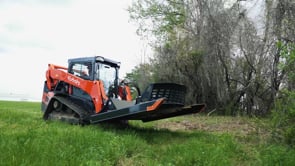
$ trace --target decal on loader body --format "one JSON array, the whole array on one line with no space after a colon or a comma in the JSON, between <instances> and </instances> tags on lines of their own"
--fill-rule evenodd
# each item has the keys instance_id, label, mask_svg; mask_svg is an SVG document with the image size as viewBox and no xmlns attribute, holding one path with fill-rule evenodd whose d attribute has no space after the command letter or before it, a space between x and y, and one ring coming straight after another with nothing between
<instances>
[{"instance_id":1,"label":"decal on loader body","mask_svg":"<svg viewBox=\"0 0 295 166\"><path fill-rule=\"evenodd\" d=\"M68 76L67 79L71 82L72 82L77 85L79 86L80 85L80 81L70 76Z\"/></svg>"}]
</instances>

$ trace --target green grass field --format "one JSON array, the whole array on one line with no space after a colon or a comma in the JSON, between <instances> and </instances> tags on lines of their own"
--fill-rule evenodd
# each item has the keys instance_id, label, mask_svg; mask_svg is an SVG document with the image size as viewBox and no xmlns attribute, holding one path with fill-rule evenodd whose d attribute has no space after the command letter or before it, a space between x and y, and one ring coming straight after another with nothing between
<instances>
[{"instance_id":1,"label":"green grass field","mask_svg":"<svg viewBox=\"0 0 295 166\"><path fill-rule=\"evenodd\" d=\"M60 122L53 121L45 122L42 118L42 114L40 110L40 103L28 102L20 102L0 101L0 165L82 165L166 165L259 165L294 165L295 161L295 150L288 147L282 144L274 143L271 138L271 133L268 128L267 121L255 120L246 118L194 116L189 116L167 119L154 122L144 123L137 121L131 121L129 127L121 127L116 125L104 124L84 126L72 125Z\"/></svg>"}]
</instances>

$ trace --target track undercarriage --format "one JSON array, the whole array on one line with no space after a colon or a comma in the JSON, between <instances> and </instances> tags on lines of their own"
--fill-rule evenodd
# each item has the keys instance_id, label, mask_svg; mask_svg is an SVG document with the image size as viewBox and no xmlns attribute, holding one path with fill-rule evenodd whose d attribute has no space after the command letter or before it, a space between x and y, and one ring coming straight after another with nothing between
<instances>
[{"instance_id":1,"label":"track undercarriage","mask_svg":"<svg viewBox=\"0 0 295 166\"><path fill-rule=\"evenodd\" d=\"M82 124L87 123L84 121L85 117L89 116L85 110L74 103L70 100L65 97L61 96L54 96L49 103L47 108L44 114L43 118L46 120L59 120L67 122L73 124Z\"/></svg>"}]
</instances>

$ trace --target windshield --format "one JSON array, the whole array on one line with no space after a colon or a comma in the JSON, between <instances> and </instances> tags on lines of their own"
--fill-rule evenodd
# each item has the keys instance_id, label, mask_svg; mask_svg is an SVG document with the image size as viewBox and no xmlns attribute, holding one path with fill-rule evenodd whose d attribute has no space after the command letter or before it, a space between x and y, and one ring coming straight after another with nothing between
<instances>
[{"instance_id":1,"label":"windshield","mask_svg":"<svg viewBox=\"0 0 295 166\"><path fill-rule=\"evenodd\" d=\"M110 87L114 85L114 81L116 80L116 70L115 68L110 66L111 65L104 64L100 64L99 62L97 69L98 70L97 73L97 80L99 80L103 81L104 87L106 94L108 94L109 90Z\"/></svg>"},{"instance_id":2,"label":"windshield","mask_svg":"<svg viewBox=\"0 0 295 166\"><path fill-rule=\"evenodd\" d=\"M92 70L91 72L92 67L92 63L90 62L76 62L78 63L73 63L70 68L69 71L71 73L75 75L76 76L80 77L84 79L88 79L88 80L92 78Z\"/></svg>"}]
</instances>

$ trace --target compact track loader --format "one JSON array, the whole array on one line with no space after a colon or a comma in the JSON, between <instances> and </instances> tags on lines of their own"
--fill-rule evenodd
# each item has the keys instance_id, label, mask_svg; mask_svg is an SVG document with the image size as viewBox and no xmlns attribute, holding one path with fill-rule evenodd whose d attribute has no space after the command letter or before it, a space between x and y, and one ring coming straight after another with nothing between
<instances>
[{"instance_id":1,"label":"compact track loader","mask_svg":"<svg viewBox=\"0 0 295 166\"><path fill-rule=\"evenodd\" d=\"M64 67L52 64L49 64L46 73L46 80L44 84L41 109L45 120L52 119L56 119L68 122L74 124L92 124L109 121L141 120L145 122L194 113L202 112L205 108L205 104L198 104L185 106L185 100L186 87L182 85L171 83L160 83L150 84L142 94L133 101L132 100L130 87L125 83L119 81L118 74L121 63L99 56L94 57L78 58L68 60L68 67Z\"/></svg>"}]
</instances>

